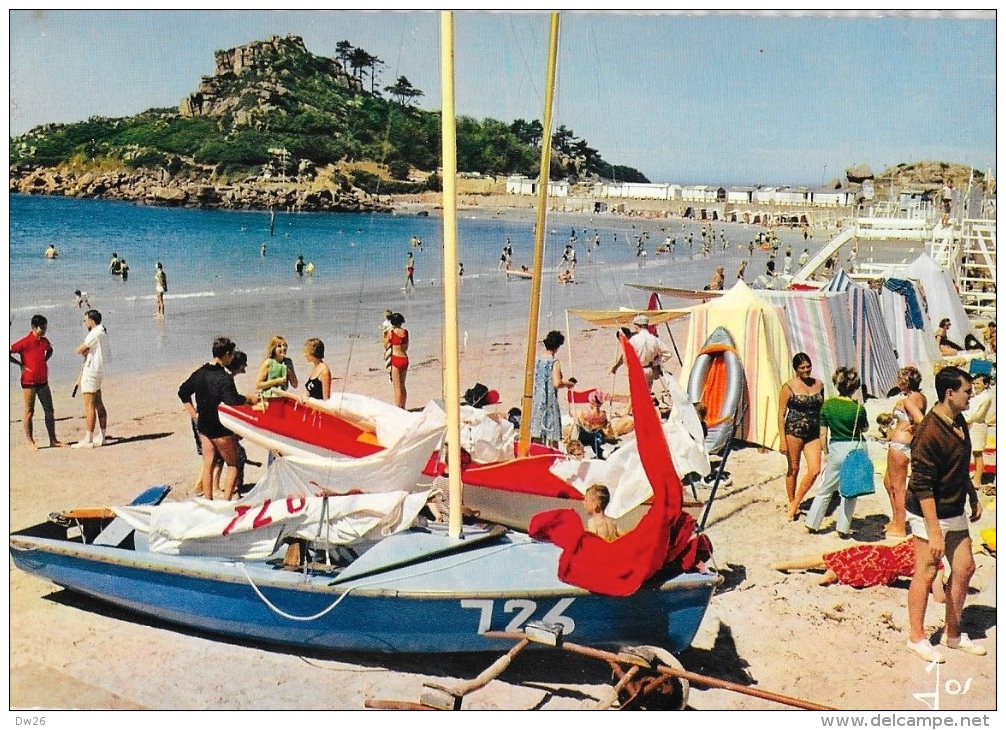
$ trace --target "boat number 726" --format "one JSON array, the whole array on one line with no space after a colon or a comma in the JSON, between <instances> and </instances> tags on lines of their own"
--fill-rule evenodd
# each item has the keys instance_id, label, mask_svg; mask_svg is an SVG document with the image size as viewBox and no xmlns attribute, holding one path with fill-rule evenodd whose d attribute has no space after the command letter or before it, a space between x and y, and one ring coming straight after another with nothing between
<instances>
[{"instance_id":1,"label":"boat number 726","mask_svg":"<svg viewBox=\"0 0 1006 730\"><path fill-rule=\"evenodd\" d=\"M535 601L524 599L510 599L503 602L502 610L503 614L515 614L513 618L505 628L506 631L519 631L524 624L533 618L538 611L538 605ZM478 609L480 613L478 633L484 633L492 629L494 616L496 609L496 601L489 599L466 599L459 602L462 608ZM564 598L559 600L540 620L546 623L557 623L562 625L564 635L570 635L575 629L575 621L562 613L574 602L575 598Z\"/></svg>"}]
</instances>

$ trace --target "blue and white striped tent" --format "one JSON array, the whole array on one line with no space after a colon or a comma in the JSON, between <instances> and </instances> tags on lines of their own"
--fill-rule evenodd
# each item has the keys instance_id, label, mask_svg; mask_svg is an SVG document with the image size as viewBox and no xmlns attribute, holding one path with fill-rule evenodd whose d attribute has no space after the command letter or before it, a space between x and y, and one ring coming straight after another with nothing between
<instances>
[{"instance_id":1,"label":"blue and white striped tent","mask_svg":"<svg viewBox=\"0 0 1006 730\"><path fill-rule=\"evenodd\" d=\"M856 283L840 268L838 273L823 287L823 291L846 292L848 312L855 354L855 361L867 391L872 396L883 398L894 385L899 367L898 356L884 322L879 295L873 290Z\"/></svg>"}]
</instances>

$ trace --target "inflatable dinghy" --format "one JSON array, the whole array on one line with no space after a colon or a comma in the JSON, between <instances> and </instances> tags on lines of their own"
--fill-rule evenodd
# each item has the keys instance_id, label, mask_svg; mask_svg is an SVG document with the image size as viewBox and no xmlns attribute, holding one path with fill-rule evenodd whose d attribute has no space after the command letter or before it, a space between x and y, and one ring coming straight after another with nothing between
<instances>
[{"instance_id":1,"label":"inflatable dinghy","mask_svg":"<svg viewBox=\"0 0 1006 730\"><path fill-rule=\"evenodd\" d=\"M705 422L708 427L706 447L710 454L718 454L723 450L736 425L737 413L740 406L745 388L745 374L733 339L727 330L718 326L708 338L696 358L689 375L687 393L693 403L703 403L706 408Z\"/></svg>"}]
</instances>

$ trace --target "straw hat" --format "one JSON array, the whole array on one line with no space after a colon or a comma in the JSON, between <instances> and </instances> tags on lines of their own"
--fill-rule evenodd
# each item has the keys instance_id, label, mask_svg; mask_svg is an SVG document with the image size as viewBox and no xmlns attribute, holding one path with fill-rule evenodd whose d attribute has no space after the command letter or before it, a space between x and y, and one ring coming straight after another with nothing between
<instances>
[{"instance_id":1,"label":"straw hat","mask_svg":"<svg viewBox=\"0 0 1006 730\"><path fill-rule=\"evenodd\" d=\"M637 314L632 321L632 324L642 328L649 326L649 320L647 316L642 314Z\"/></svg>"}]
</instances>

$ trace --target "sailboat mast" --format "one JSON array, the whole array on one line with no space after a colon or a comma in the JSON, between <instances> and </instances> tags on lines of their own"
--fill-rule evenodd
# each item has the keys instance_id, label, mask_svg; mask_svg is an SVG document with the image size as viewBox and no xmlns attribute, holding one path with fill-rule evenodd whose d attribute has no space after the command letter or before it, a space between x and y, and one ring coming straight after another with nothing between
<instances>
[{"instance_id":1,"label":"sailboat mast","mask_svg":"<svg viewBox=\"0 0 1006 730\"><path fill-rule=\"evenodd\" d=\"M458 342L458 309L457 276L458 269L456 183L457 162L456 155L456 127L454 97L454 45L453 12L441 11L442 157L443 215L444 318L443 341L444 363L444 397L447 425L449 497L449 537L460 538L462 526L462 498L460 441L460 360Z\"/></svg>"},{"instance_id":2,"label":"sailboat mast","mask_svg":"<svg viewBox=\"0 0 1006 730\"><path fill-rule=\"evenodd\" d=\"M531 295L526 342L525 378L521 406L522 415L518 446L518 455L527 456L529 448L533 381L538 329L547 201L548 197L552 127L552 117L559 30L559 13L552 13L551 17L545 100L544 104L542 145L531 285Z\"/></svg>"}]
</instances>

